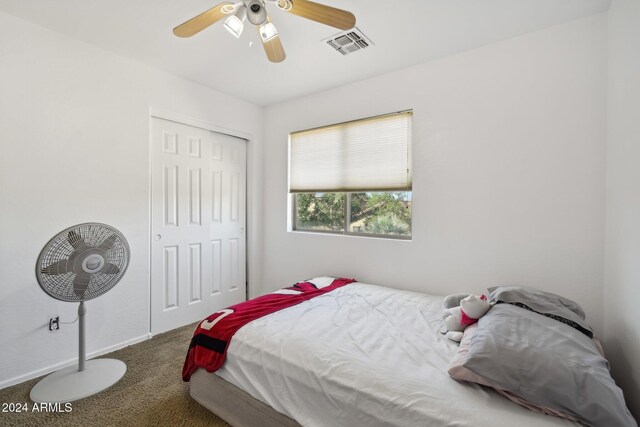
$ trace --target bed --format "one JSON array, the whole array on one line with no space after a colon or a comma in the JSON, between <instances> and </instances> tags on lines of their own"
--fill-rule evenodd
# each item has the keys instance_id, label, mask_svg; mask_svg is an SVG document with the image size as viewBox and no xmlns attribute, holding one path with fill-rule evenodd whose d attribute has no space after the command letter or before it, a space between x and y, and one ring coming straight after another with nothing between
<instances>
[{"instance_id":1,"label":"bed","mask_svg":"<svg viewBox=\"0 0 640 427\"><path fill-rule=\"evenodd\" d=\"M228 344L225 364L213 374L199 368L191 377L191 397L233 425L332 426L475 426L516 425L520 427L577 426L578 422L534 412L505 398L487 386L453 380L448 373L450 363L460 348L438 332L442 326L442 297L355 282L252 321L239 329ZM334 278L317 278L308 281L322 289Z\"/></svg>"}]
</instances>

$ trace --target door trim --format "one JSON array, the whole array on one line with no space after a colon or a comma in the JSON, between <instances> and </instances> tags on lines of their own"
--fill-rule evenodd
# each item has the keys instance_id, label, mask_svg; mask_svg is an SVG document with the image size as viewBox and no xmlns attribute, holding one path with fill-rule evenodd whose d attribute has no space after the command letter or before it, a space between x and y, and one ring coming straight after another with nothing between
<instances>
[{"instance_id":1,"label":"door trim","mask_svg":"<svg viewBox=\"0 0 640 427\"><path fill-rule=\"evenodd\" d=\"M248 142L252 140L252 135L248 133L223 127L204 121L180 114L151 108L150 111L150 117L153 117L170 121L215 132L232 136L244 139Z\"/></svg>"},{"instance_id":2,"label":"door trim","mask_svg":"<svg viewBox=\"0 0 640 427\"><path fill-rule=\"evenodd\" d=\"M152 155L153 145L151 129L152 123L152 118L156 118L190 126L243 139L246 141L247 147L245 182L245 208L246 212L245 229L245 300L249 298L249 267L250 263L249 252L249 231L250 199L249 194L250 190L253 186L250 183L250 170L249 165L251 146L250 142L253 141L253 134L223 127L198 119L182 114L154 108L149 108L148 149L148 220L149 220L147 233L148 237L148 260L147 264L149 273L147 287L148 302L147 307L148 313L148 337L153 338L151 319L152 315L151 311L152 273L152 246L153 242L152 229L153 214L152 207Z\"/></svg>"}]
</instances>

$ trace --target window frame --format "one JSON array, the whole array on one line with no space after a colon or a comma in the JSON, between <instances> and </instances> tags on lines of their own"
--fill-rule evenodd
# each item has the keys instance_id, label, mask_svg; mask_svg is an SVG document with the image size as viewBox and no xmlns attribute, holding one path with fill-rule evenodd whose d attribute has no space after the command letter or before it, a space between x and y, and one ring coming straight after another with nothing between
<instances>
[{"instance_id":1,"label":"window frame","mask_svg":"<svg viewBox=\"0 0 640 427\"><path fill-rule=\"evenodd\" d=\"M403 191L406 193L411 193L412 206L411 215L411 234L407 235L393 234L383 234L359 232L353 232L348 230L351 223L351 194L360 192L335 192L345 194L343 210L343 231L324 230L309 228L301 228L297 226L297 202L296 198L298 194L306 194L304 193L290 193L291 215L291 232L306 233L312 233L334 235L339 235L361 237L379 238L386 239L411 241L413 236L413 191ZM366 191L369 192L392 193L400 191Z\"/></svg>"},{"instance_id":2,"label":"window frame","mask_svg":"<svg viewBox=\"0 0 640 427\"><path fill-rule=\"evenodd\" d=\"M289 133L288 152L288 182L290 210L290 216L287 221L288 232L309 233L390 239L411 241L413 237L413 167L414 161L412 153L414 144L413 129L413 108L342 122ZM292 174L291 170L293 135L299 133L304 133L353 124L370 120L377 120L389 118L397 115L406 116L410 127L406 130L408 138L406 142L406 168L407 184L406 188L397 187L382 188L382 182L378 182L372 185L360 187L353 185L348 185L340 188L329 184L325 190L320 190L321 186L317 186L316 190L297 188L292 191ZM385 234L350 231L351 219L351 202L353 194L366 193L401 193L409 193L411 204L411 213L409 227L409 234ZM299 194L312 194L327 193L343 194L343 213L342 230L332 230L298 227L297 198Z\"/></svg>"}]
</instances>

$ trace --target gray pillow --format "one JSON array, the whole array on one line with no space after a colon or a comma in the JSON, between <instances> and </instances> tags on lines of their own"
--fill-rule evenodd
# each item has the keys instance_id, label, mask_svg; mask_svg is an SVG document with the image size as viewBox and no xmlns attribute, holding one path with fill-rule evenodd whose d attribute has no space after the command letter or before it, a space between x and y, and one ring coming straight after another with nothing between
<instances>
[{"instance_id":1,"label":"gray pillow","mask_svg":"<svg viewBox=\"0 0 640 427\"><path fill-rule=\"evenodd\" d=\"M593 342L588 336L563 322L511 304L496 304L479 322L469 347L469 351L463 363L464 367L485 378L495 387L505 390L528 401L569 415L590 426L603 426L638 427L626 407L622 392L616 385L609 373L607 360L601 356ZM576 313L565 307L561 314L568 317Z\"/></svg>"},{"instance_id":2,"label":"gray pillow","mask_svg":"<svg viewBox=\"0 0 640 427\"><path fill-rule=\"evenodd\" d=\"M585 320L585 314L582 308L575 302L559 295L532 288L509 286L502 286L489 288L489 301L497 303L509 303L535 312L554 319L571 326L588 336L589 338L593 338L593 333L591 328Z\"/></svg>"}]
</instances>

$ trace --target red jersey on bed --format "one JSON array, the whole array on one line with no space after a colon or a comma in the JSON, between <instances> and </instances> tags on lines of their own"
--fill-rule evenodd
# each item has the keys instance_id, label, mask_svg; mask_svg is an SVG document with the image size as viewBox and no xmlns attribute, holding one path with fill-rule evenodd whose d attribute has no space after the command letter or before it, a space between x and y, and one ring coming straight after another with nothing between
<instances>
[{"instance_id":1,"label":"red jersey on bed","mask_svg":"<svg viewBox=\"0 0 640 427\"><path fill-rule=\"evenodd\" d=\"M326 293L355 281L354 279L337 278L329 285L319 289L311 282L300 282L288 288L231 306L212 314L200 323L194 333L182 371L183 380L188 381L193 373L199 368L204 368L209 372L215 372L223 365L231 338L240 328L251 321Z\"/></svg>"}]
</instances>

